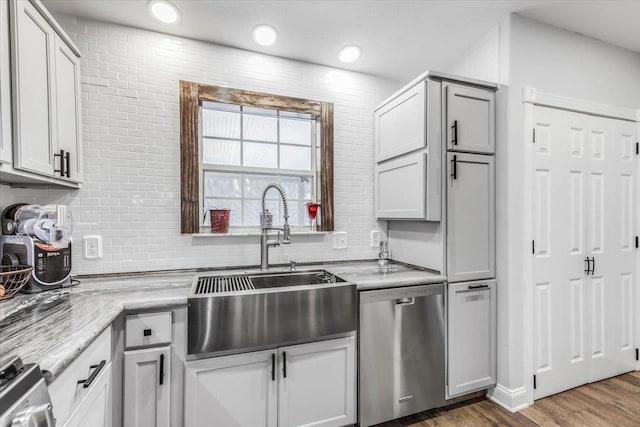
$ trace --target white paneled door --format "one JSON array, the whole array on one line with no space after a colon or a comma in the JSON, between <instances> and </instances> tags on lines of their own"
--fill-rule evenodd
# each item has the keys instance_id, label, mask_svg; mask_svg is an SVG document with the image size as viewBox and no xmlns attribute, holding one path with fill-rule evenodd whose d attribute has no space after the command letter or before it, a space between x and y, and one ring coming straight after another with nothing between
<instances>
[{"instance_id":1,"label":"white paneled door","mask_svg":"<svg viewBox=\"0 0 640 427\"><path fill-rule=\"evenodd\" d=\"M634 209L635 129L634 123L543 107L535 107L533 231L534 274L534 357L536 382L535 399L634 369L635 357L633 342L633 304L635 292L635 244Z\"/></svg>"}]
</instances>

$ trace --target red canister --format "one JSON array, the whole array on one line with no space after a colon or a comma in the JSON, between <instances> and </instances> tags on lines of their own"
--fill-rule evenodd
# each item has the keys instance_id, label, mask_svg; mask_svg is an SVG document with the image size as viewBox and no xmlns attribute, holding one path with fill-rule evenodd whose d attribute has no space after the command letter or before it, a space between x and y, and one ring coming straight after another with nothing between
<instances>
[{"instance_id":1,"label":"red canister","mask_svg":"<svg viewBox=\"0 0 640 427\"><path fill-rule=\"evenodd\" d=\"M211 232L216 233L224 233L228 232L229 227L230 213L230 209L210 209L209 212L210 214Z\"/></svg>"}]
</instances>

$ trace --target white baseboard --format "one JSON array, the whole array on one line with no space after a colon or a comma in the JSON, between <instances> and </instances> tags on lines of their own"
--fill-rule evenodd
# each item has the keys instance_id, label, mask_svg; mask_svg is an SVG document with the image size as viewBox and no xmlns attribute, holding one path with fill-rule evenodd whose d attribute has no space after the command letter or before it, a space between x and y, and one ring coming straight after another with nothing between
<instances>
[{"instance_id":1,"label":"white baseboard","mask_svg":"<svg viewBox=\"0 0 640 427\"><path fill-rule=\"evenodd\" d=\"M529 401L528 403L526 388L525 387L521 387L511 390L499 384L494 388L488 391L487 397L494 402L509 411L513 413L517 412L531 405Z\"/></svg>"}]
</instances>

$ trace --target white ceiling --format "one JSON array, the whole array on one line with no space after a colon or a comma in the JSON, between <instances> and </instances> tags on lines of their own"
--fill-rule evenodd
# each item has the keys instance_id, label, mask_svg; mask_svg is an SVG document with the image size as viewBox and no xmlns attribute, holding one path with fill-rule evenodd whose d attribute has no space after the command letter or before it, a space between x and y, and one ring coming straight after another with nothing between
<instances>
[{"instance_id":1,"label":"white ceiling","mask_svg":"<svg viewBox=\"0 0 640 427\"><path fill-rule=\"evenodd\" d=\"M278 56L370 73L401 81L409 80L427 69L442 70L511 11L640 52L640 1L549 1L545 0L525 1L420 1L282 0L278 1L172 0L182 13L178 24L162 24L153 19L147 9L147 0L42 0L51 12L77 15L250 50ZM273 47L260 47L251 40L251 29L261 23L273 25L279 32L279 40ZM355 64L343 65L337 59L337 51L346 44L358 44L363 50L362 56Z\"/></svg>"}]
</instances>

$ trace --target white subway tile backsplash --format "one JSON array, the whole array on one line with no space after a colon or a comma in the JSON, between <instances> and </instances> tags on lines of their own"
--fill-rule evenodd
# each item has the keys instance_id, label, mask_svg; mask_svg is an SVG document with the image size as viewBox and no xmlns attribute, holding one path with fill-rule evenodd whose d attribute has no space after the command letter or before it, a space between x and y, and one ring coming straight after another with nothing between
<instances>
[{"instance_id":1,"label":"white subway tile backsplash","mask_svg":"<svg viewBox=\"0 0 640 427\"><path fill-rule=\"evenodd\" d=\"M74 217L73 273L83 274L259 264L259 236L200 238L180 234L179 81L186 80L333 102L335 106L335 225L337 231L347 231L349 238L347 250L332 250L330 235L294 236L293 243L271 250L271 262L336 260L371 258L377 255L376 248L369 248L369 231L378 227L374 214L374 191L373 108L399 85L373 76L278 58L247 51L111 24L62 15L59 20L82 51L81 76L85 182L81 190L21 189L0 186L0 208L16 202L70 204ZM100 234L103 238L103 259L83 260L81 237L86 234Z\"/></svg>"}]
</instances>

